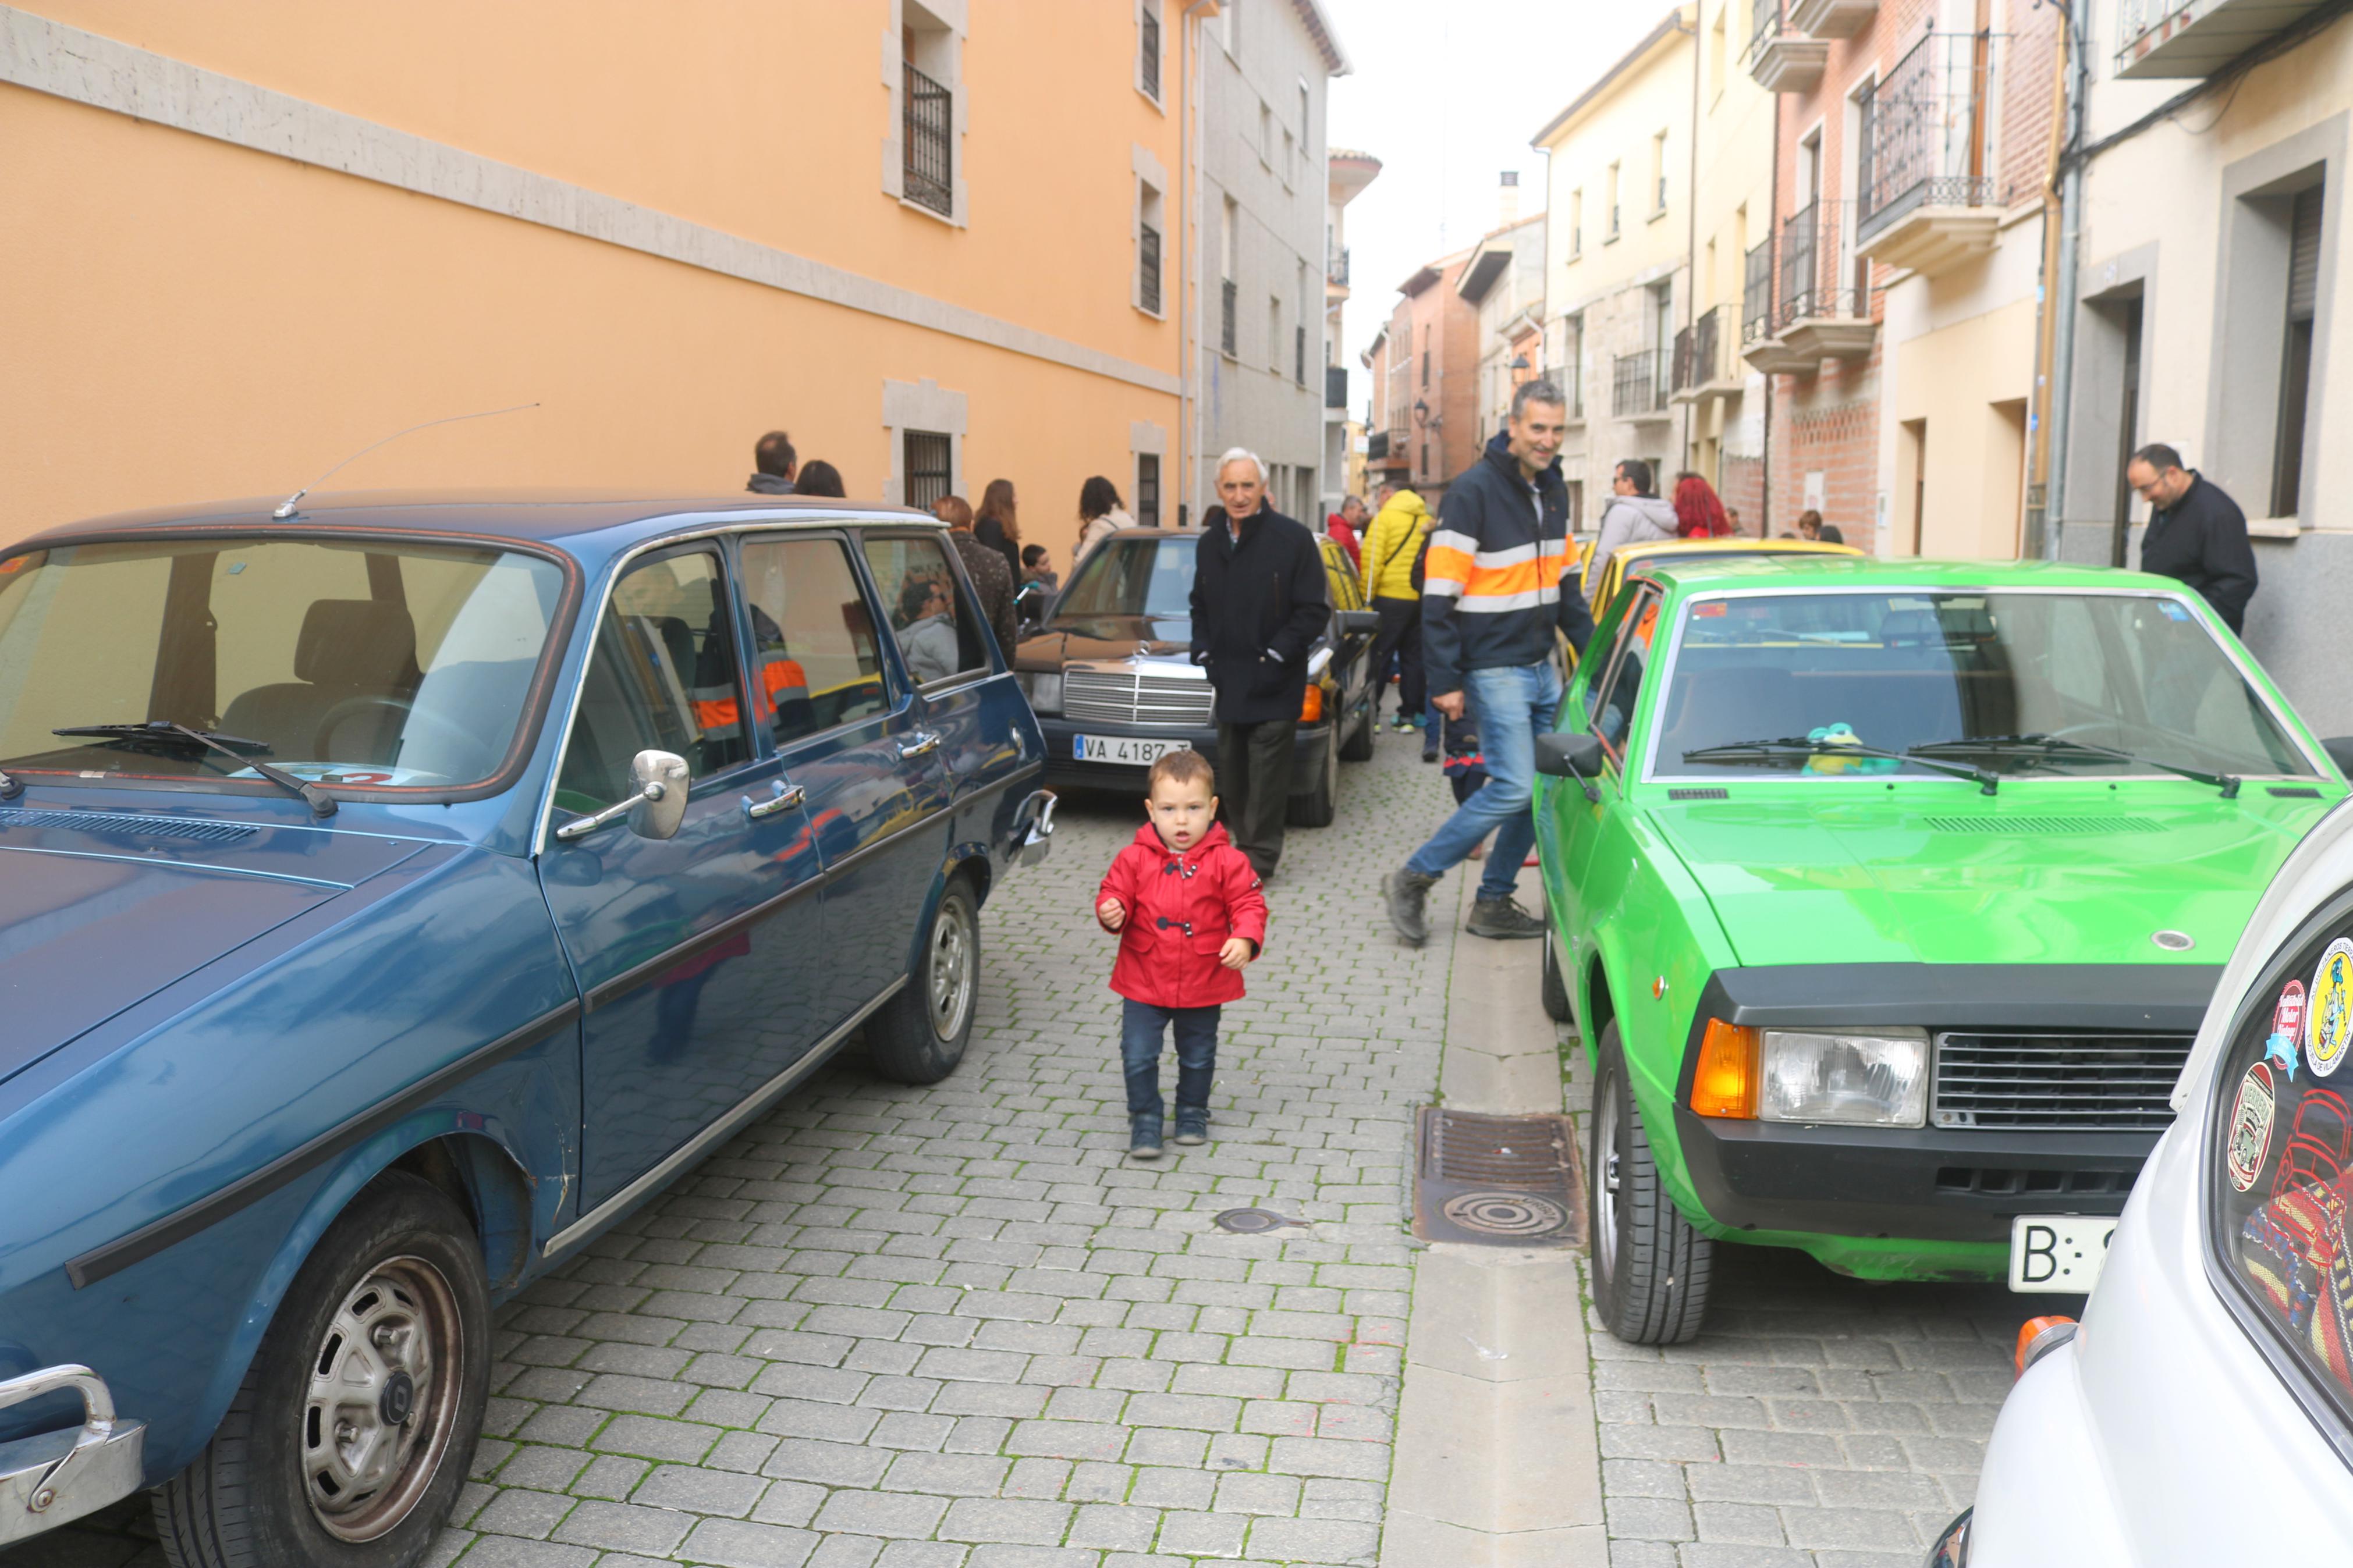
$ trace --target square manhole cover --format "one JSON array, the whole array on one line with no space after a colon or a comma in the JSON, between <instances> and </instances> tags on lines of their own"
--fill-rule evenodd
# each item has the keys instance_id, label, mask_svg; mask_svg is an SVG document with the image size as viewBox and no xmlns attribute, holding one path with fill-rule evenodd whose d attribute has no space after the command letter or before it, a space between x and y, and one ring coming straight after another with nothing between
<instances>
[{"instance_id":1,"label":"square manhole cover","mask_svg":"<svg viewBox=\"0 0 2353 1568\"><path fill-rule=\"evenodd\" d=\"M1578 1247L1586 1240L1583 1179L1568 1120L1559 1115L1501 1116L1454 1110L1432 1106L1418 1112L1413 1231L1424 1240L1523 1247Z\"/></svg>"}]
</instances>

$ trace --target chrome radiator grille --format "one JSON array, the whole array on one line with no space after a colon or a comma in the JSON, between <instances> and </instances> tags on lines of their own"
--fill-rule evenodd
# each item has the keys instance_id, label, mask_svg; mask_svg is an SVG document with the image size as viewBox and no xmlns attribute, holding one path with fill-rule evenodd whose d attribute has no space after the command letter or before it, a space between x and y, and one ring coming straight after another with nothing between
<instances>
[{"instance_id":1,"label":"chrome radiator grille","mask_svg":"<svg viewBox=\"0 0 2353 1568\"><path fill-rule=\"evenodd\" d=\"M2012 1034L1955 1032L1938 1034L1931 1121L1937 1127L1965 1129L2134 1131L2164 1129L2174 1120L2168 1098L2191 1047L2190 1035Z\"/></svg>"},{"instance_id":2,"label":"chrome radiator grille","mask_svg":"<svg viewBox=\"0 0 2353 1568\"><path fill-rule=\"evenodd\" d=\"M1071 721L1194 728L1210 723L1214 695L1207 680L1113 671L1072 668L1065 672L1063 686L1063 713Z\"/></svg>"}]
</instances>

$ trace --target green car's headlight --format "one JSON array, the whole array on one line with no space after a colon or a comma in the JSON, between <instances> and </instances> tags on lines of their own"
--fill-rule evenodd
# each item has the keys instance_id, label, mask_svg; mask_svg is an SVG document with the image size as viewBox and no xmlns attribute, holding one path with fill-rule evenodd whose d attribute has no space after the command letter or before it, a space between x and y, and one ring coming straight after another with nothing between
<instances>
[{"instance_id":1,"label":"green car's headlight","mask_svg":"<svg viewBox=\"0 0 2353 1568\"><path fill-rule=\"evenodd\" d=\"M1063 676L1059 672L1042 672L1017 671L1017 680L1035 712L1041 714L1060 713L1061 707Z\"/></svg>"},{"instance_id":2,"label":"green car's headlight","mask_svg":"<svg viewBox=\"0 0 2353 1568\"><path fill-rule=\"evenodd\" d=\"M1892 1029L1855 1032L1763 1031L1758 1119L1774 1121L1918 1127L1924 1125L1930 1050L1925 1030Z\"/></svg>"}]
</instances>

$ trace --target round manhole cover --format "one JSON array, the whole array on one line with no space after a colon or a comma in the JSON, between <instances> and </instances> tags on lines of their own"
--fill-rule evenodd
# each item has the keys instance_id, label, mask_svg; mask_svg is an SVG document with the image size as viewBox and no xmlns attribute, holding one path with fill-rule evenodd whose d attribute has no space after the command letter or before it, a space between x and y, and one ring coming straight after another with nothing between
<instances>
[{"instance_id":1,"label":"round manhole cover","mask_svg":"<svg viewBox=\"0 0 2353 1568\"><path fill-rule=\"evenodd\" d=\"M1535 1237L1562 1229L1569 1220L1567 1210L1557 1202L1531 1194L1500 1192L1471 1192L1446 1200L1441 1211L1447 1220L1461 1228L1494 1236Z\"/></svg>"},{"instance_id":2,"label":"round manhole cover","mask_svg":"<svg viewBox=\"0 0 2353 1568\"><path fill-rule=\"evenodd\" d=\"M1270 1211L1250 1207L1226 1210L1214 1216L1213 1223L1221 1229L1239 1234L1258 1234L1288 1226L1306 1226L1309 1222L1291 1218Z\"/></svg>"}]
</instances>

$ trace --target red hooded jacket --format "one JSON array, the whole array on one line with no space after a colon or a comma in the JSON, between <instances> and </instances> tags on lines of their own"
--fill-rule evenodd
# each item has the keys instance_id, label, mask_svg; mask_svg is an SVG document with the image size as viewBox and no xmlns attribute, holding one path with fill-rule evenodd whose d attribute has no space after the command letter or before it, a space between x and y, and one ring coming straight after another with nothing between
<instances>
[{"instance_id":1,"label":"red hooded jacket","mask_svg":"<svg viewBox=\"0 0 2353 1568\"><path fill-rule=\"evenodd\" d=\"M1233 846L1222 824L1213 824L1204 838L1182 854L1169 848L1148 822L1113 860L1093 901L1117 899L1127 912L1110 985L1118 994L1146 1005L1173 1008L1202 1007L1240 1000L1244 994L1242 973L1221 965L1219 952L1229 937L1240 936L1262 950L1268 914L1258 879L1242 853Z\"/></svg>"}]
</instances>

